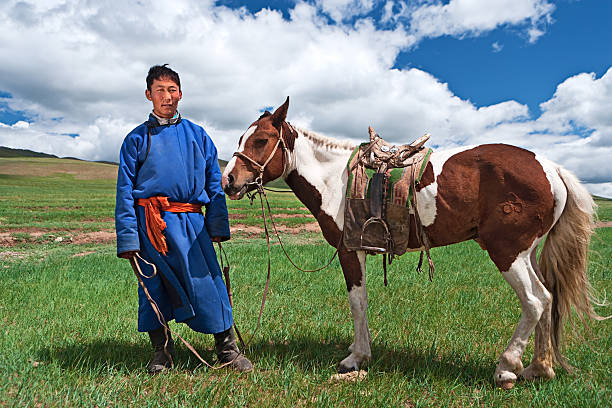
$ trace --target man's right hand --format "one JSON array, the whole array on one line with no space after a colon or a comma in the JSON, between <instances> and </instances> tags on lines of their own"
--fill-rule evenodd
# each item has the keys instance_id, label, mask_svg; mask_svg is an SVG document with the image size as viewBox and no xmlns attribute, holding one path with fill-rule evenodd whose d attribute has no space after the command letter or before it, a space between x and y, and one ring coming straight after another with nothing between
<instances>
[{"instance_id":1,"label":"man's right hand","mask_svg":"<svg viewBox=\"0 0 612 408\"><path fill-rule=\"evenodd\" d=\"M128 251L120 253L117 256L120 258L126 259L130 259L136 257L136 254L139 252L137 251Z\"/></svg>"}]
</instances>

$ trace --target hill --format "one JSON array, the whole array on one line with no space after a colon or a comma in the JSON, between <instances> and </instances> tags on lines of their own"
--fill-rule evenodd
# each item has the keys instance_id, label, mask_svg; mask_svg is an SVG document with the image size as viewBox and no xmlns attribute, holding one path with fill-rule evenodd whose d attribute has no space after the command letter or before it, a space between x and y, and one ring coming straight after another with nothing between
<instances>
[{"instance_id":1,"label":"hill","mask_svg":"<svg viewBox=\"0 0 612 408\"><path fill-rule=\"evenodd\" d=\"M0 146L0 156L5 158L10 157L35 157L54 158L58 158L58 156L33 151L24 149L15 149L7 147Z\"/></svg>"},{"instance_id":2,"label":"hill","mask_svg":"<svg viewBox=\"0 0 612 408\"><path fill-rule=\"evenodd\" d=\"M0 174L23 176L45 176L55 174L68 174L73 176L78 179L115 179L117 174L117 163L106 161L89 161L71 157L65 157L61 158L55 155L33 151L25 149L17 149L0 146ZM270 188L289 189L284 180L278 179L268 184ZM219 159L219 164L222 170L226 167L228 161Z\"/></svg>"}]
</instances>

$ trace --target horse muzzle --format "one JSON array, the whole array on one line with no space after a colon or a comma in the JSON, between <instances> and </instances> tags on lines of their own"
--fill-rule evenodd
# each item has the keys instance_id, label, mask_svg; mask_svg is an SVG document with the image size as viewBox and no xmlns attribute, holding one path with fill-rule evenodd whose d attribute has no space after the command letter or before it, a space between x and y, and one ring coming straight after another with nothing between
<instances>
[{"instance_id":1,"label":"horse muzzle","mask_svg":"<svg viewBox=\"0 0 612 408\"><path fill-rule=\"evenodd\" d=\"M245 183L240 186L236 185L235 182L234 177L230 174L227 175L223 174L221 182L223 190L228 197L232 200L240 200L246 193L249 189L249 184Z\"/></svg>"}]
</instances>

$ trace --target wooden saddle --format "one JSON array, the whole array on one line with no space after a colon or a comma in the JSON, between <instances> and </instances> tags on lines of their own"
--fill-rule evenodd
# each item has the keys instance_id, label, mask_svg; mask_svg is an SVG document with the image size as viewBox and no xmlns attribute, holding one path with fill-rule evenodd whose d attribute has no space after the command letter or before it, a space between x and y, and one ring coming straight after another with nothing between
<instances>
[{"instance_id":1,"label":"wooden saddle","mask_svg":"<svg viewBox=\"0 0 612 408\"><path fill-rule=\"evenodd\" d=\"M429 252L429 243L418 218L416 206L416 187L429 161L432 149L423 147L431 135L426 134L409 144L397 145L384 141L370 125L369 130L370 142L361 144L354 151L347 166L349 178L346 196L344 231L343 244L350 250L363 250L371 254L381 254L389 255L390 263L395 255L401 255L407 251L409 245L411 230L422 248Z\"/></svg>"}]
</instances>

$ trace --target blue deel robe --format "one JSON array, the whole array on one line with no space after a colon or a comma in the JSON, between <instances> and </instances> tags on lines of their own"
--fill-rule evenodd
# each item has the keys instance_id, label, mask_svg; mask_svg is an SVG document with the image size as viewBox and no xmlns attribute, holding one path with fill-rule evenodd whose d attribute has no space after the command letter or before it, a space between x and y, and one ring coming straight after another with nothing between
<instances>
[{"instance_id":1,"label":"blue deel robe","mask_svg":"<svg viewBox=\"0 0 612 408\"><path fill-rule=\"evenodd\" d=\"M117 237L117 252L138 251L143 258L157 266L158 274L152 278L143 278L144 283L166 319L185 323L195 331L206 333L218 333L226 330L233 325L232 312L215 251L210 237L221 237L224 241L230 237L228 216L225 198L221 185L221 177L216 147L203 128L183 118L176 124L159 126L152 114L148 121L136 128L127 135L121 147L118 173L115 216ZM206 213L184 213L160 212L167 226L164 231L169 251L163 256L154 248L147 235L144 207L135 204L137 199L152 196L168 196L170 201L201 204ZM138 330L143 332L157 329L161 326L140 286L139 288ZM150 275L154 270L143 262L139 261L143 273ZM150 148L147 157L147 124L151 127Z\"/></svg>"}]
</instances>

